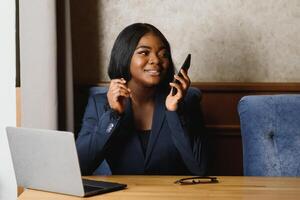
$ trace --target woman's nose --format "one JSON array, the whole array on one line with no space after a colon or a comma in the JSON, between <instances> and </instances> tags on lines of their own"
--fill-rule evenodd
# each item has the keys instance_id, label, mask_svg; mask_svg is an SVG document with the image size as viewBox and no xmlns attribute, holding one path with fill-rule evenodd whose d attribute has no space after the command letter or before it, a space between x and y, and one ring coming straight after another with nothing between
<instances>
[{"instance_id":1,"label":"woman's nose","mask_svg":"<svg viewBox=\"0 0 300 200\"><path fill-rule=\"evenodd\" d=\"M159 57L155 54L152 54L149 60L149 63L152 64L158 64L160 61Z\"/></svg>"}]
</instances>

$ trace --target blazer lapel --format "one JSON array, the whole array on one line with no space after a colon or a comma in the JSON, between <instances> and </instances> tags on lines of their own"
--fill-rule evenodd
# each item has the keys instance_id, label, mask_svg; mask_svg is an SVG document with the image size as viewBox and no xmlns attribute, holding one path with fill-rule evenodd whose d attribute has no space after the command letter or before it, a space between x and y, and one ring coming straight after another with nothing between
<instances>
[{"instance_id":1,"label":"blazer lapel","mask_svg":"<svg viewBox=\"0 0 300 200\"><path fill-rule=\"evenodd\" d=\"M123 124L122 128L125 128L125 130L129 130L133 129L133 115L132 110L131 101L128 99L125 106L124 116L123 120Z\"/></svg>"},{"instance_id":2,"label":"blazer lapel","mask_svg":"<svg viewBox=\"0 0 300 200\"><path fill-rule=\"evenodd\" d=\"M134 124L134 120L133 115L131 102L129 99L126 103L125 111L124 113L124 117L122 121L122 125L121 128L122 128L121 132L123 133L122 136L122 137L126 137L119 140L123 141L129 138L132 138L132 143L135 145L136 149L137 152L134 152L135 156L137 156L141 155L144 160L145 158L141 144L140 140L138 136L135 132Z\"/></svg>"},{"instance_id":3,"label":"blazer lapel","mask_svg":"<svg viewBox=\"0 0 300 200\"><path fill-rule=\"evenodd\" d=\"M150 159L153 148L160 133L160 130L162 126L163 122L165 118L165 95L162 93L158 93L155 99L155 108L152 121L152 125L151 132L150 136L149 141L146 152L145 165L146 167Z\"/></svg>"}]
</instances>

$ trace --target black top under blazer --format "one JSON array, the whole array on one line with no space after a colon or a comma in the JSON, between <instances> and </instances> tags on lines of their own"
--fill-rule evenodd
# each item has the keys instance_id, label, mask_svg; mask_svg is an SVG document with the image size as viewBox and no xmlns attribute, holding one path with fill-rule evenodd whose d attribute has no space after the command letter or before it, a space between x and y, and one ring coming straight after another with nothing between
<instances>
[{"instance_id":1,"label":"black top under blazer","mask_svg":"<svg viewBox=\"0 0 300 200\"><path fill-rule=\"evenodd\" d=\"M134 123L130 100L126 104L125 112L120 116L109 107L107 97L107 93L101 93L90 97L84 116L81 130L76 141L76 145L78 153L81 170L83 175L91 175L101 162L105 159L110 167L112 174L120 174L137 175L141 174L162 175L204 175L207 163L207 144L206 139L203 133L201 112L200 105L200 90L193 88L189 88L184 99L180 104L179 111L166 111L165 103L167 92L157 92L155 99L155 108L152 123L152 127L146 153L144 154L138 134L134 129Z\"/></svg>"}]
</instances>

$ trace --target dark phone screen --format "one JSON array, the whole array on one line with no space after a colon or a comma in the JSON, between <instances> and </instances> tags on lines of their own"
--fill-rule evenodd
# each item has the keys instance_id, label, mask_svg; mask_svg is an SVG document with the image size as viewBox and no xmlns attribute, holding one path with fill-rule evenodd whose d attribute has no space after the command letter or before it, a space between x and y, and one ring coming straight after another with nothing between
<instances>
[{"instance_id":1,"label":"dark phone screen","mask_svg":"<svg viewBox=\"0 0 300 200\"><path fill-rule=\"evenodd\" d=\"M177 75L181 77L182 77L181 70L182 69L186 71L188 71L188 70L190 66L191 58L191 54L188 54L188 55L185 60ZM177 89L173 87L172 90L172 95L175 95L177 93ZM173 82L179 84L179 81L175 79L174 80Z\"/></svg>"}]
</instances>

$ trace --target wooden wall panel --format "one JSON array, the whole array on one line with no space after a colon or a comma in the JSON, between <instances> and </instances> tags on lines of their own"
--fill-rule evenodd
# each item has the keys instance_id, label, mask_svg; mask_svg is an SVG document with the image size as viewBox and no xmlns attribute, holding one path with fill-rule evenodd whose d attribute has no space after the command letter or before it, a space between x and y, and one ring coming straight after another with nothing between
<instances>
[{"instance_id":1,"label":"wooden wall panel","mask_svg":"<svg viewBox=\"0 0 300 200\"><path fill-rule=\"evenodd\" d=\"M296 93L300 93L300 83L194 83L193 86L199 88L202 92L202 103L205 123L206 127L213 129L239 129L239 119L237 111L238 102L243 96L250 95L280 94Z\"/></svg>"},{"instance_id":2,"label":"wooden wall panel","mask_svg":"<svg viewBox=\"0 0 300 200\"><path fill-rule=\"evenodd\" d=\"M21 89L20 87L16 87L16 125L17 127L21 126Z\"/></svg>"},{"instance_id":3,"label":"wooden wall panel","mask_svg":"<svg viewBox=\"0 0 300 200\"><path fill-rule=\"evenodd\" d=\"M250 95L279 94L300 93L300 83L219 83L204 83L198 82L191 85L198 88L202 91L202 102L201 102L204 118L204 123L206 128L206 132L210 139L210 144L211 148L209 173L212 175L243 175L243 169L242 144L241 139L239 118L237 110L237 106L239 101L243 96ZM76 130L79 130L82 117L87 100L88 92L88 88L93 85L75 85L75 114ZM107 86L108 83L100 83L99 86Z\"/></svg>"}]
</instances>

